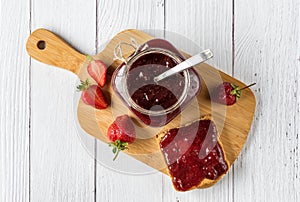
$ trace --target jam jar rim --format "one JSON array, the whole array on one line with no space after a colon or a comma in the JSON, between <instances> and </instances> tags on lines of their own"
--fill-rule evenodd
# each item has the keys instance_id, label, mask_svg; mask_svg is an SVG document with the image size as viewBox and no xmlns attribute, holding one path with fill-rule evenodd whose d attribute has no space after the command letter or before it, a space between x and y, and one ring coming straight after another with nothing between
<instances>
[{"instance_id":1,"label":"jam jar rim","mask_svg":"<svg viewBox=\"0 0 300 202\"><path fill-rule=\"evenodd\" d=\"M154 47L155 48L148 48L144 50L139 52L132 56L125 66L125 70L123 78L124 79L123 84L123 92L125 93L125 97L128 101L129 106L141 113L148 115L154 116L158 116L165 115L174 111L180 107L184 102L188 94L188 90L190 86L190 78L189 71L187 70L182 71L184 75L185 82L183 91L176 103L169 107L169 108L157 111L153 111L145 109L140 106L135 102L133 100L129 94L127 86L127 78L130 68L131 65L138 59L142 56L153 53L160 53L166 55L174 60L178 64L183 61L183 59L174 53L168 50L167 49Z\"/></svg>"}]
</instances>

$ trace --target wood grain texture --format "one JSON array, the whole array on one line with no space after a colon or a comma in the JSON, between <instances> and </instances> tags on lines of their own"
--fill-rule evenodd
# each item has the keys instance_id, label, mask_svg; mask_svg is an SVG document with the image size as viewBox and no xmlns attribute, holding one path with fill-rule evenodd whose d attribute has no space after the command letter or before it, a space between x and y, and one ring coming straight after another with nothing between
<instances>
[{"instance_id":1,"label":"wood grain texture","mask_svg":"<svg viewBox=\"0 0 300 202\"><path fill-rule=\"evenodd\" d=\"M74 96L76 88L75 84L77 80L76 76L67 71L56 69L48 65L32 60L31 106L32 110L31 159L31 201L94 201L94 160L83 147L78 137L75 124L76 114L73 110ZM65 38L71 43L81 52L93 54L95 51L95 31L96 27L95 2L77 1L44 1L32 0L32 30L37 28L44 27L55 31Z\"/></svg>"},{"instance_id":2,"label":"wood grain texture","mask_svg":"<svg viewBox=\"0 0 300 202\"><path fill-rule=\"evenodd\" d=\"M177 117L171 122L164 127L153 132L154 128L148 127L143 127L143 123L137 120L138 124L135 123L135 127L139 129L137 132L137 140L130 146L130 150L126 151L131 156L156 169L166 173L166 167L162 155L158 146L158 141L154 134L162 135L160 130L164 131L185 125L194 121L205 115L212 114L212 117L221 135L220 140L224 148L225 155L230 165L232 164L239 154L247 138L252 122L255 109L255 98L252 92L249 88L243 90L243 98L233 106L227 107L212 103L209 97L209 92L222 82L226 81L234 83L242 88L247 85L206 64L200 64L194 68L202 78L202 88L201 92L193 102L187 106L180 116ZM129 43L131 38L134 38L138 44L143 44L153 37L141 31L131 29L123 31L114 36L102 52L96 55L95 58L112 64L109 68L107 84L103 89L107 97L110 96L110 106L105 109L100 110L96 110L80 101L78 107L78 119L81 126L87 133L107 143L106 132L109 126L115 119L115 113L127 114L128 110L120 99L114 95L112 87L114 76L110 79L112 73L117 67L117 62L112 62L113 54L113 50L120 41ZM83 66L78 76L83 80L87 77L86 68ZM126 55L131 55L132 49L124 47L122 51ZM201 185L202 188L210 186L218 180ZM146 133L152 137L144 137ZM55 63L55 58L52 59Z\"/></svg>"},{"instance_id":3,"label":"wood grain texture","mask_svg":"<svg viewBox=\"0 0 300 202\"><path fill-rule=\"evenodd\" d=\"M266 0L258 0L252 1L244 0L235 2L235 60L234 75L248 83L255 81L257 82L256 93L258 99L256 119L247 145L237 164L235 165L234 196L235 201L300 201L299 158L299 135L300 131L299 96L300 60L299 62L300 50L300 2L296 0L288 1L289 2L277 0L271 2Z\"/></svg>"},{"instance_id":4,"label":"wood grain texture","mask_svg":"<svg viewBox=\"0 0 300 202\"><path fill-rule=\"evenodd\" d=\"M73 49L71 46L51 32L45 29L41 28L34 31L30 36L27 41L26 48L28 54L33 58L43 63L54 66L63 68L72 72L77 75L79 71L81 66L84 62L86 60L86 56Z\"/></svg>"},{"instance_id":5,"label":"wood grain texture","mask_svg":"<svg viewBox=\"0 0 300 202\"><path fill-rule=\"evenodd\" d=\"M204 49L209 48L213 50L215 56L214 58L213 65L223 71L229 74L232 72L232 31L232 1L221 1L217 0L209 1L199 1L195 0L189 1L174 0L176 1L166 0L165 26L166 30L175 32L181 34L195 42L200 47ZM175 192L171 186L170 178L164 178L163 184L164 190L163 201L226 201L230 202L233 201L232 196L233 185L232 176L232 170L230 170L228 174L216 185L210 189L198 190L188 193L182 194ZM190 50L190 47L187 47L188 52L191 51L196 54L197 50Z\"/></svg>"},{"instance_id":6,"label":"wood grain texture","mask_svg":"<svg viewBox=\"0 0 300 202\"><path fill-rule=\"evenodd\" d=\"M159 0L122 0L118 1L98 0L97 27L98 33L97 37L98 43L98 51L100 52L106 41L112 38L116 34L122 30L131 28L140 29L158 29L163 30L164 26L164 2ZM100 201L147 201L151 202L154 201L158 202L162 200L163 189L162 184L162 178L161 174L146 175L138 177L129 175L119 174L98 165L97 168L97 194L96 199ZM131 163L130 158L123 154L122 158L128 159ZM118 190L122 194L113 194ZM114 15L109 11L115 10ZM111 156L107 156L106 158L111 158Z\"/></svg>"},{"instance_id":7,"label":"wood grain texture","mask_svg":"<svg viewBox=\"0 0 300 202\"><path fill-rule=\"evenodd\" d=\"M25 49L25 43L29 30L29 1L23 1L21 2L13 0L14 1L1 1L0 6L0 51L1 55L0 68L0 77L1 81L0 94L0 201L6 202L11 201L29 201L29 110L29 58L26 54ZM15 17L11 17L11 13L19 13Z\"/></svg>"}]
</instances>

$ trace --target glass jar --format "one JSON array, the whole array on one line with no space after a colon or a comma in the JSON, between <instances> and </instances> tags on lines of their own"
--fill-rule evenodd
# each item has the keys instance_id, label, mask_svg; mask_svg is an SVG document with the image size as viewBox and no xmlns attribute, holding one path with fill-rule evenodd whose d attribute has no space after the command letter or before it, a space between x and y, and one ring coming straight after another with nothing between
<instances>
[{"instance_id":1,"label":"glass jar","mask_svg":"<svg viewBox=\"0 0 300 202\"><path fill-rule=\"evenodd\" d=\"M153 39L139 46L133 40L132 44L120 43L115 50L115 57L123 61L121 65L117 67L112 77L112 85L114 90L130 110L145 124L154 127L164 126L176 117L192 99L200 92L201 84L199 76L192 68L159 81L158 83L154 82L154 77L177 65L184 60L184 57L178 52L174 46L167 41L162 39ZM124 44L129 45L135 48L134 53L126 60L122 54L122 45Z\"/></svg>"}]
</instances>

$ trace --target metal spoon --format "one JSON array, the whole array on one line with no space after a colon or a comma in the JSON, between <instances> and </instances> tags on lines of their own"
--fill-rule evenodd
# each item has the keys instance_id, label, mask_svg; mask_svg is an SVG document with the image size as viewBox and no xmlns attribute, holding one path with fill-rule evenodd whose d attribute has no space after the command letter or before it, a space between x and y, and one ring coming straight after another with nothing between
<instances>
[{"instance_id":1,"label":"metal spoon","mask_svg":"<svg viewBox=\"0 0 300 202\"><path fill-rule=\"evenodd\" d=\"M154 78L154 82L157 82L166 78L172 75L182 71L200 63L204 62L209 59L213 57L213 54L211 50L209 49L207 49L191 57L175 66L176 67L170 68L170 69L155 77Z\"/></svg>"}]
</instances>

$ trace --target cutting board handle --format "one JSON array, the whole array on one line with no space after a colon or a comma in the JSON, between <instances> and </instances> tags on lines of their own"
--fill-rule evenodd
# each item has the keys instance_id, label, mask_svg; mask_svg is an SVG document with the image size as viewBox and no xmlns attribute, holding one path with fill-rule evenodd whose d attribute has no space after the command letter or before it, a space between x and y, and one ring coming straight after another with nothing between
<instances>
[{"instance_id":1,"label":"cutting board handle","mask_svg":"<svg viewBox=\"0 0 300 202\"><path fill-rule=\"evenodd\" d=\"M60 38L53 33L45 29L37 29L30 35L27 41L26 48L29 55L33 58L43 63L55 66L69 70L77 75L79 72L82 63L86 61L86 56L80 53L74 49Z\"/></svg>"}]
</instances>

